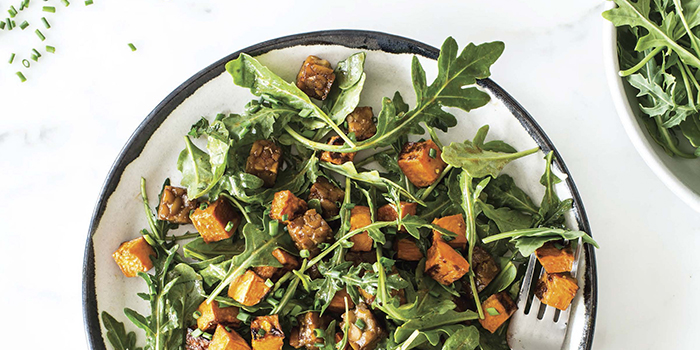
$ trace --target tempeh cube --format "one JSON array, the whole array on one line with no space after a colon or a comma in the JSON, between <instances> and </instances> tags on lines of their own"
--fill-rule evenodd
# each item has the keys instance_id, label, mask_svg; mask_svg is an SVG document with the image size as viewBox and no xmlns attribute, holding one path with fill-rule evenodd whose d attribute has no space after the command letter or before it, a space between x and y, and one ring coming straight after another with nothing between
<instances>
[{"instance_id":1,"label":"tempeh cube","mask_svg":"<svg viewBox=\"0 0 700 350\"><path fill-rule=\"evenodd\" d=\"M315 56L309 55L303 63L297 77L296 86L309 96L321 100L325 100L330 90L335 79L335 75L331 65L328 61Z\"/></svg>"},{"instance_id":2,"label":"tempeh cube","mask_svg":"<svg viewBox=\"0 0 700 350\"><path fill-rule=\"evenodd\" d=\"M325 177L318 177L317 179L310 189L308 200L319 199L323 211L322 216L327 219L332 217L338 215L339 211L338 203L344 199L345 192L331 183Z\"/></svg>"},{"instance_id":3,"label":"tempeh cube","mask_svg":"<svg viewBox=\"0 0 700 350\"><path fill-rule=\"evenodd\" d=\"M354 111L349 114L346 118L348 126L348 133L354 133L357 140L362 141L370 138L376 134L377 129L373 119L372 107L356 107Z\"/></svg>"},{"instance_id":4,"label":"tempeh cube","mask_svg":"<svg viewBox=\"0 0 700 350\"><path fill-rule=\"evenodd\" d=\"M311 256L314 256L320 252L319 244L329 241L332 237L332 231L330 227L322 217L313 209L309 209L301 216L289 223L288 230L290 236L299 250L308 250Z\"/></svg>"},{"instance_id":5,"label":"tempeh cube","mask_svg":"<svg viewBox=\"0 0 700 350\"><path fill-rule=\"evenodd\" d=\"M164 186L158 210L158 219L180 224L188 224L192 222L189 216L190 212L196 208L198 202L188 200L187 194L187 190L184 188L169 186Z\"/></svg>"},{"instance_id":6,"label":"tempeh cube","mask_svg":"<svg viewBox=\"0 0 700 350\"><path fill-rule=\"evenodd\" d=\"M347 162L353 162L356 152L350 152L346 153L325 151L321 155L320 159L327 162L338 165L341 165ZM332 136L327 143L331 145L341 146L345 143L341 137L337 136Z\"/></svg>"},{"instance_id":7,"label":"tempeh cube","mask_svg":"<svg viewBox=\"0 0 700 350\"><path fill-rule=\"evenodd\" d=\"M252 146L246 164L246 172L262 179L266 188L274 186L278 172L280 159L282 155L282 149L273 142L268 140L256 140Z\"/></svg>"}]
</instances>

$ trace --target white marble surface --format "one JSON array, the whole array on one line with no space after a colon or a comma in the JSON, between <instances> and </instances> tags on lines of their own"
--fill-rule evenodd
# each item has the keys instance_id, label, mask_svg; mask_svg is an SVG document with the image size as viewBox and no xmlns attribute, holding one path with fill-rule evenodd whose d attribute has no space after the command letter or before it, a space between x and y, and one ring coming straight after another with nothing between
<instances>
[{"instance_id":1,"label":"white marble surface","mask_svg":"<svg viewBox=\"0 0 700 350\"><path fill-rule=\"evenodd\" d=\"M208 0L167 1L99 0L87 8L78 0L66 9L56 0L47 2L58 7L55 15L37 11L44 2L35 1L23 14L35 28L44 14L54 27L45 31L48 44L57 47L56 55L46 54L25 73L29 80L21 85L14 74L19 64L7 65L8 54L43 47L31 31L0 32L0 193L4 199L0 203L0 308L5 316L0 319L0 329L6 330L2 348L15 348L33 326L42 330L33 334L32 348L85 349L81 300L82 259L86 233L95 201L112 162L131 133L153 107L184 80L226 54L263 40L306 31L347 28L376 30L397 34L438 46L450 34L460 43L503 40L507 50L492 70L494 79L506 89L538 120L562 153L576 181L588 211L594 235L603 248L598 251L599 307L594 349L695 349L700 302L695 293L700 287L700 258L696 252L700 241L700 220L650 172L629 142L615 113L604 76L602 51L603 1L403 1L328 1L313 5L296 5L286 1L229 2ZM127 48L129 41L139 48L135 53ZM0 0L2 11L12 3Z\"/></svg>"}]
</instances>

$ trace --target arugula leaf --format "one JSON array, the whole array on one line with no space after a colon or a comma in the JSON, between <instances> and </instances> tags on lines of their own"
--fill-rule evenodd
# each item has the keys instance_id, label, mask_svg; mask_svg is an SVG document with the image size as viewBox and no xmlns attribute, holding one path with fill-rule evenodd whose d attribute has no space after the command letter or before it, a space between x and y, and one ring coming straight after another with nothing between
<instances>
[{"instance_id":1,"label":"arugula leaf","mask_svg":"<svg viewBox=\"0 0 700 350\"><path fill-rule=\"evenodd\" d=\"M477 137L472 141L466 140L462 143L453 143L443 148L442 158L447 164L461 168L468 173L471 178L479 178L488 176L496 178L505 165L514 160L530 154L535 153L540 149L536 147L525 151L513 153L506 153L498 151L491 151L484 149L483 137L477 133ZM488 131L488 125L484 125L480 130L484 130Z\"/></svg>"},{"instance_id":2,"label":"arugula leaf","mask_svg":"<svg viewBox=\"0 0 700 350\"><path fill-rule=\"evenodd\" d=\"M336 79L334 83L334 87L325 101L322 108L327 111L329 118L337 124L341 124L350 113L357 107L360 99L360 94L363 89L366 75L363 71L366 54L363 52L359 52L350 56L346 59L338 63L335 70Z\"/></svg>"},{"instance_id":3,"label":"arugula leaf","mask_svg":"<svg viewBox=\"0 0 700 350\"><path fill-rule=\"evenodd\" d=\"M513 283L517 278L518 274L518 270L517 268L510 259L499 257L494 258L499 262L499 266L500 272L487 286L480 294L480 296L489 296L500 292L506 289L513 284Z\"/></svg>"},{"instance_id":4,"label":"arugula leaf","mask_svg":"<svg viewBox=\"0 0 700 350\"><path fill-rule=\"evenodd\" d=\"M545 171L541 177L540 182L545 188L545 193L541 202L539 212L540 217L546 222L551 221L550 218L560 211L558 211L561 202L554 187L554 186L562 181L552 172L553 151L551 151L545 156L546 164Z\"/></svg>"},{"instance_id":5,"label":"arugula leaf","mask_svg":"<svg viewBox=\"0 0 700 350\"><path fill-rule=\"evenodd\" d=\"M244 245L242 241L236 240L232 243L230 239L208 243L204 242L202 238L198 237L184 245L183 248L184 256L190 258L195 258L199 260L205 260L214 258L220 256L224 256L230 258L235 255L239 254L244 251Z\"/></svg>"},{"instance_id":6,"label":"arugula leaf","mask_svg":"<svg viewBox=\"0 0 700 350\"><path fill-rule=\"evenodd\" d=\"M115 350L142 350L136 347L136 336L134 332L126 332L125 329L124 323L118 321L107 312L103 311L101 314L103 324L107 332L106 335Z\"/></svg>"},{"instance_id":7,"label":"arugula leaf","mask_svg":"<svg viewBox=\"0 0 700 350\"><path fill-rule=\"evenodd\" d=\"M484 238L482 241L485 244L504 239L510 239L510 242L515 244L515 248L524 256L530 256L537 249L549 241L562 240L572 241L582 237L582 242L591 244L597 248L599 247L596 241L586 233L582 231L573 231L564 229L540 227L542 228L537 228L523 229L505 232Z\"/></svg>"},{"instance_id":8,"label":"arugula leaf","mask_svg":"<svg viewBox=\"0 0 700 350\"><path fill-rule=\"evenodd\" d=\"M533 220L532 216L511 209L507 207L496 208L489 204L479 201L479 205L484 215L495 222L501 232L510 231L520 229L529 228L532 226Z\"/></svg>"},{"instance_id":9,"label":"arugula leaf","mask_svg":"<svg viewBox=\"0 0 700 350\"><path fill-rule=\"evenodd\" d=\"M530 197L521 189L516 185L513 178L506 174L502 174L497 177L492 179L484 190L487 195L487 202L497 207L506 207L533 215L539 215L539 208L535 205Z\"/></svg>"},{"instance_id":10,"label":"arugula leaf","mask_svg":"<svg viewBox=\"0 0 700 350\"><path fill-rule=\"evenodd\" d=\"M477 328L473 326L469 326L458 330L449 337L445 342L441 350L472 350L476 349L479 345L479 332Z\"/></svg>"},{"instance_id":11,"label":"arugula leaf","mask_svg":"<svg viewBox=\"0 0 700 350\"><path fill-rule=\"evenodd\" d=\"M209 136L207 146L209 154L201 150L193 144L189 137L185 136L186 147L180 154L178 158L177 168L182 174L182 179L181 184L187 187L188 199L195 199L207 194L217 183L219 179L223 176L227 163L229 146L228 142L224 141L217 137Z\"/></svg>"}]
</instances>

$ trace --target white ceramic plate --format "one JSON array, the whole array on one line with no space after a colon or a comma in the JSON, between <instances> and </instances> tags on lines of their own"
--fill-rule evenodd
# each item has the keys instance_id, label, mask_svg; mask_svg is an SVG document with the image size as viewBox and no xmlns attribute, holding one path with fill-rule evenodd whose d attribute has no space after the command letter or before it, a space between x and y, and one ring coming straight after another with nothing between
<instances>
[{"instance_id":1,"label":"white ceramic plate","mask_svg":"<svg viewBox=\"0 0 700 350\"><path fill-rule=\"evenodd\" d=\"M415 41L382 33L358 31L326 31L297 35L268 41L232 54L198 73L163 100L137 129L116 161L107 179L93 216L85 253L83 301L86 330L91 349L105 349L106 339L97 315L105 310L127 324L128 330L136 330L142 341L144 335L129 323L122 311L127 306L141 312L147 311L147 304L135 295L146 290L142 279L124 277L110 255L122 242L137 237L141 229L147 226L139 191L140 177L146 177L148 193L155 199L164 179L169 177L177 185L181 177L176 168L176 159L184 146L183 137L201 116L211 117L221 112L239 112L252 97L249 91L235 86L224 68L225 63L245 52L257 57L262 63L287 80L293 80L303 59L311 53L335 63L360 49L367 52L365 67L368 76L360 105L368 105L379 111L382 96L391 96L398 89L407 101L416 101L410 78L410 61L415 54L420 58L430 79L436 72L437 49ZM459 125L441 137L445 142L471 139L480 125L491 125L490 139L501 139L522 150L538 145L545 153L554 149L556 156L555 169L564 181L556 188L561 198L574 198L574 209L568 219L569 226L591 233L583 206L572 179L560 156L542 130L523 108L493 81L486 79L478 83L493 99L487 105L469 113L453 111L459 120ZM580 261L579 284L581 288L573 303L565 349L590 349L595 325L597 291L595 257L592 248L586 245ZM516 179L517 184L537 200L544 194L539 179L545 167L544 152L510 163L505 171Z\"/></svg>"},{"instance_id":2,"label":"white ceramic plate","mask_svg":"<svg viewBox=\"0 0 700 350\"><path fill-rule=\"evenodd\" d=\"M640 111L636 96L637 90L627 83L625 79L619 76L620 69L617 48L617 28L609 22L605 20L604 37L604 58L608 82L616 109L619 117L627 134L634 146L645 162L667 187L696 211L700 213L700 159L690 160L677 157L670 157L664 151L652 138L638 118L648 118ZM610 2L607 8L614 8L614 3Z\"/></svg>"}]
</instances>

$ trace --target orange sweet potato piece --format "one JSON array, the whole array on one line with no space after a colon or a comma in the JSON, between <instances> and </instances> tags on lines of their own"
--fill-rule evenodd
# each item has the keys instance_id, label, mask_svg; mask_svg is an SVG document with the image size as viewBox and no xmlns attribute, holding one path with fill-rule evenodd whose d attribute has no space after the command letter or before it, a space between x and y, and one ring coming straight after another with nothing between
<instances>
[{"instance_id":1,"label":"orange sweet potato piece","mask_svg":"<svg viewBox=\"0 0 700 350\"><path fill-rule=\"evenodd\" d=\"M192 222L189 216L190 211L194 210L197 205L196 201L189 201L187 195L187 190L184 188L169 186L165 186L161 198L158 210L158 219L180 224L188 224Z\"/></svg>"},{"instance_id":2,"label":"orange sweet potato piece","mask_svg":"<svg viewBox=\"0 0 700 350\"><path fill-rule=\"evenodd\" d=\"M153 263L150 256L156 256L156 254L152 247L148 244L143 236L142 236L135 239L122 243L116 251L112 255L115 261L125 276L129 277L133 277L137 276L138 272L145 272L153 268Z\"/></svg>"},{"instance_id":3,"label":"orange sweet potato piece","mask_svg":"<svg viewBox=\"0 0 700 350\"><path fill-rule=\"evenodd\" d=\"M251 322L252 350L281 350L283 346L283 341L285 337L279 322L278 315L272 315L268 316L258 316Z\"/></svg>"},{"instance_id":4,"label":"orange sweet potato piece","mask_svg":"<svg viewBox=\"0 0 700 350\"><path fill-rule=\"evenodd\" d=\"M371 224L372 222L370 208L365 206L356 206L351 210L350 225L350 231L362 228ZM365 231L350 238L350 240L355 244L349 249L352 251L362 251L364 252L372 250L373 245L373 241L368 232Z\"/></svg>"},{"instance_id":5,"label":"orange sweet potato piece","mask_svg":"<svg viewBox=\"0 0 700 350\"><path fill-rule=\"evenodd\" d=\"M297 77L296 86L310 97L321 100L325 100L335 79L335 75L331 65L328 61L315 56L309 55L303 63Z\"/></svg>"},{"instance_id":6,"label":"orange sweet potato piece","mask_svg":"<svg viewBox=\"0 0 700 350\"><path fill-rule=\"evenodd\" d=\"M573 266L574 257L570 243L568 244L561 249L558 249L555 242L548 242L536 250L535 253L539 261L547 273L557 273L570 272Z\"/></svg>"},{"instance_id":7,"label":"orange sweet potato piece","mask_svg":"<svg viewBox=\"0 0 700 350\"><path fill-rule=\"evenodd\" d=\"M418 261L423 258L423 254L417 245L414 238L404 238L396 240L394 247L397 252L397 258L401 260L410 261Z\"/></svg>"},{"instance_id":8,"label":"orange sweet potato piece","mask_svg":"<svg viewBox=\"0 0 700 350\"><path fill-rule=\"evenodd\" d=\"M327 219L339 214L339 206L335 203L342 202L345 192L328 181L326 178L318 177L317 179L310 189L308 200L319 199L323 211L322 216Z\"/></svg>"},{"instance_id":9,"label":"orange sweet potato piece","mask_svg":"<svg viewBox=\"0 0 700 350\"><path fill-rule=\"evenodd\" d=\"M271 206L270 218L278 220L285 224L289 224L293 220L305 213L307 209L307 203L303 200L298 198L290 190L286 190L275 193Z\"/></svg>"},{"instance_id":10,"label":"orange sweet potato piece","mask_svg":"<svg viewBox=\"0 0 700 350\"><path fill-rule=\"evenodd\" d=\"M492 333L493 333L514 314L517 309L518 308L506 291L491 295L491 296L482 303L482 308L484 311L484 319L479 319L479 321L484 328Z\"/></svg>"},{"instance_id":11,"label":"orange sweet potato piece","mask_svg":"<svg viewBox=\"0 0 700 350\"><path fill-rule=\"evenodd\" d=\"M203 210L200 205L190 216L195 227L205 242L207 243L219 241L230 238L235 232L241 220L240 216L227 201L220 197L216 202L208 204ZM229 225L231 223L229 231L226 229Z\"/></svg>"},{"instance_id":12,"label":"orange sweet potato piece","mask_svg":"<svg viewBox=\"0 0 700 350\"><path fill-rule=\"evenodd\" d=\"M469 270L469 264L467 260L445 242L437 237L437 234L433 239L433 243L427 253L427 259L425 265L425 272L438 282L445 285L449 285L464 276Z\"/></svg>"},{"instance_id":13,"label":"orange sweet potato piece","mask_svg":"<svg viewBox=\"0 0 700 350\"><path fill-rule=\"evenodd\" d=\"M217 301L212 301L210 304L205 301L200 304L197 311L201 314L197 320L197 327L203 331L209 331L214 330L217 324L230 325L237 327L240 323L237 317L239 311L238 307L233 306L227 307L221 307Z\"/></svg>"},{"instance_id":14,"label":"orange sweet potato piece","mask_svg":"<svg viewBox=\"0 0 700 350\"><path fill-rule=\"evenodd\" d=\"M208 350L251 350L250 346L247 343L235 330L227 331L225 327L221 325L217 325L216 329L211 342L209 346Z\"/></svg>"},{"instance_id":15,"label":"orange sweet potato piece","mask_svg":"<svg viewBox=\"0 0 700 350\"><path fill-rule=\"evenodd\" d=\"M545 272L538 281L535 290L535 294L541 301L543 303L561 310L565 310L569 307L579 288L576 279L573 278L569 272L563 273L558 273L550 274Z\"/></svg>"},{"instance_id":16,"label":"orange sweet potato piece","mask_svg":"<svg viewBox=\"0 0 700 350\"><path fill-rule=\"evenodd\" d=\"M448 216L437 219L434 219L432 223L433 224L452 232L458 235L453 239L446 242L451 246L456 249L465 249L467 244L466 233L466 224L462 215L460 213L455 215ZM433 230L433 234L438 236L442 239L442 235L439 231Z\"/></svg>"},{"instance_id":17,"label":"orange sweet potato piece","mask_svg":"<svg viewBox=\"0 0 700 350\"><path fill-rule=\"evenodd\" d=\"M349 309L354 309L355 305L350 296L345 289L343 289L336 292L329 305L327 309L333 312L340 313L345 312L345 299L347 299Z\"/></svg>"},{"instance_id":18,"label":"orange sweet potato piece","mask_svg":"<svg viewBox=\"0 0 700 350\"><path fill-rule=\"evenodd\" d=\"M418 187L425 187L431 185L439 176L446 166L446 163L442 160L440 148L431 140L420 142L409 142L404 145L398 160L398 165L407 177L409 181Z\"/></svg>"},{"instance_id":19,"label":"orange sweet potato piece","mask_svg":"<svg viewBox=\"0 0 700 350\"><path fill-rule=\"evenodd\" d=\"M292 255L282 249L278 248L273 251L272 254L283 266L282 268L279 268L271 266L259 266L253 267L253 271L257 274L263 279L276 279L280 277L285 273L294 269L298 269L300 265L297 259Z\"/></svg>"},{"instance_id":20,"label":"orange sweet potato piece","mask_svg":"<svg viewBox=\"0 0 700 350\"><path fill-rule=\"evenodd\" d=\"M257 140L252 145L246 164L246 172L256 176L263 180L265 188L274 186L277 177L280 159L282 155L282 149L273 142L268 140Z\"/></svg>"},{"instance_id":21,"label":"orange sweet potato piece","mask_svg":"<svg viewBox=\"0 0 700 350\"><path fill-rule=\"evenodd\" d=\"M354 159L356 153L354 152L343 153L337 152L324 151L321 155L320 159L327 162L338 165L342 165L346 162L352 162ZM332 136L327 143L331 145L343 145L344 141L338 136Z\"/></svg>"},{"instance_id":22,"label":"orange sweet potato piece","mask_svg":"<svg viewBox=\"0 0 700 350\"><path fill-rule=\"evenodd\" d=\"M241 275L234 279L229 287L228 294L231 298L246 306L252 306L258 304L265 296L271 288L266 285L264 280L254 272L248 269L243 275Z\"/></svg>"},{"instance_id":23,"label":"orange sweet potato piece","mask_svg":"<svg viewBox=\"0 0 700 350\"><path fill-rule=\"evenodd\" d=\"M356 107L354 111L349 114L346 118L348 126L348 133L354 133L357 140L362 141L370 138L375 135L377 130L374 122L373 121L373 113L371 107Z\"/></svg>"},{"instance_id":24,"label":"orange sweet potato piece","mask_svg":"<svg viewBox=\"0 0 700 350\"><path fill-rule=\"evenodd\" d=\"M377 217L378 221L392 221L398 219L398 213L396 207L393 203L384 205L377 210ZM417 209L417 203L400 202L400 207L402 214L402 219L408 215L416 215ZM406 232L405 228L403 226L399 227L399 232Z\"/></svg>"}]
</instances>

